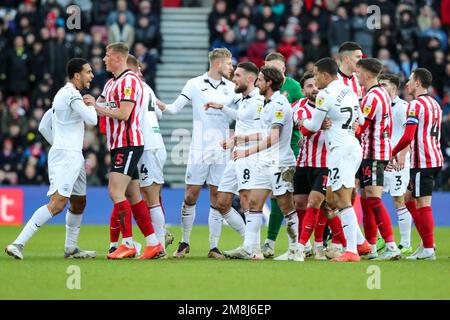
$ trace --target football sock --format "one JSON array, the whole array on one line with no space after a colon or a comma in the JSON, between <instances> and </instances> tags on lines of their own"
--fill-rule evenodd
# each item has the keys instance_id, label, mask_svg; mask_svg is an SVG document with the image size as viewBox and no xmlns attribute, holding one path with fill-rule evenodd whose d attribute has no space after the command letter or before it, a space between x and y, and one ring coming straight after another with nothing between
<instances>
[{"instance_id":1,"label":"football sock","mask_svg":"<svg viewBox=\"0 0 450 320\"><path fill-rule=\"evenodd\" d=\"M346 247L347 243L342 227L341 219L336 215L336 216L329 220L328 224L332 231L332 243L336 244L340 244L344 247Z\"/></svg>"},{"instance_id":2,"label":"football sock","mask_svg":"<svg viewBox=\"0 0 450 320\"><path fill-rule=\"evenodd\" d=\"M183 242L189 244L190 236L196 213L196 209L195 211L196 206L194 204L193 206L187 205L184 201L182 207L181 211L182 229L182 238L181 242Z\"/></svg>"},{"instance_id":3,"label":"football sock","mask_svg":"<svg viewBox=\"0 0 450 320\"><path fill-rule=\"evenodd\" d=\"M149 210L145 201L141 199L141 201L131 207L132 211L135 221L143 235L147 238L150 235L154 233L154 230ZM147 245L153 245L148 243L147 243Z\"/></svg>"},{"instance_id":4,"label":"football sock","mask_svg":"<svg viewBox=\"0 0 450 320\"><path fill-rule=\"evenodd\" d=\"M286 220L286 228L288 237L289 249L297 249L298 247L298 230L299 220L296 211L292 211L285 216Z\"/></svg>"},{"instance_id":5,"label":"football sock","mask_svg":"<svg viewBox=\"0 0 450 320\"><path fill-rule=\"evenodd\" d=\"M368 206L370 206L372 211L374 214L376 222L382 236L386 243L390 243L394 242L392 227L389 215L380 198L374 197L368 197L367 202Z\"/></svg>"},{"instance_id":6,"label":"football sock","mask_svg":"<svg viewBox=\"0 0 450 320\"><path fill-rule=\"evenodd\" d=\"M118 220L117 213L115 210L113 210L110 219L110 248L112 247L116 247L117 249L117 245L120 235L120 228Z\"/></svg>"},{"instance_id":7,"label":"football sock","mask_svg":"<svg viewBox=\"0 0 450 320\"><path fill-rule=\"evenodd\" d=\"M361 204L363 212L363 224L365 237L369 243L369 244L373 245L376 244L377 238L377 223L373 212L369 203L368 199L364 198L361 198Z\"/></svg>"},{"instance_id":8,"label":"football sock","mask_svg":"<svg viewBox=\"0 0 450 320\"><path fill-rule=\"evenodd\" d=\"M270 202L271 206L271 210L269 218L268 231L267 238L271 240L276 241L278 235L284 218L282 213L277 203L276 199L271 199Z\"/></svg>"},{"instance_id":9,"label":"football sock","mask_svg":"<svg viewBox=\"0 0 450 320\"><path fill-rule=\"evenodd\" d=\"M223 218L219 211L216 209L212 207L210 207L208 219L209 227L209 235L210 249L217 248L218 248L218 244L219 242L222 229Z\"/></svg>"},{"instance_id":10,"label":"football sock","mask_svg":"<svg viewBox=\"0 0 450 320\"><path fill-rule=\"evenodd\" d=\"M347 242L347 251L357 254L357 229L359 229L355 211L353 207L348 207L340 210L340 216L342 223L343 229Z\"/></svg>"},{"instance_id":11,"label":"football sock","mask_svg":"<svg viewBox=\"0 0 450 320\"><path fill-rule=\"evenodd\" d=\"M14 242L16 244L20 244L24 246L27 242L41 226L45 224L49 220L53 217L46 204L36 210L31 218L27 223L17 238Z\"/></svg>"},{"instance_id":12,"label":"football sock","mask_svg":"<svg viewBox=\"0 0 450 320\"><path fill-rule=\"evenodd\" d=\"M423 245L425 249L433 249L434 247L434 223L431 206L426 206L417 209L418 213L418 219L419 217L422 233L422 235Z\"/></svg>"},{"instance_id":13,"label":"football sock","mask_svg":"<svg viewBox=\"0 0 450 320\"><path fill-rule=\"evenodd\" d=\"M416 201L412 200L414 201L406 202L405 204L407 208L410 213L417 230L421 238L422 238L422 231L419 217L418 212L416 205Z\"/></svg>"},{"instance_id":14,"label":"football sock","mask_svg":"<svg viewBox=\"0 0 450 320\"><path fill-rule=\"evenodd\" d=\"M396 211L398 219L399 231L400 231L401 239L400 243L403 247L407 248L410 247L411 243L411 231L412 217L407 208L406 207L403 207L396 209Z\"/></svg>"},{"instance_id":15,"label":"football sock","mask_svg":"<svg viewBox=\"0 0 450 320\"><path fill-rule=\"evenodd\" d=\"M165 248L165 217L161 205L156 205L154 206L149 208L151 218L155 232L157 238L160 244Z\"/></svg>"},{"instance_id":16,"label":"football sock","mask_svg":"<svg viewBox=\"0 0 450 320\"><path fill-rule=\"evenodd\" d=\"M326 214L323 209L318 209L321 211L319 211L317 223L315 227L314 234L315 242L322 242L322 246L323 244L323 239L324 233L327 223L328 220Z\"/></svg>"},{"instance_id":17,"label":"football sock","mask_svg":"<svg viewBox=\"0 0 450 320\"><path fill-rule=\"evenodd\" d=\"M113 211L112 215L117 217L117 220L119 224L120 230L122 234L122 244L125 244L129 248L133 248L134 246L132 239L132 211L131 206L128 200L124 200L124 201L114 204Z\"/></svg>"},{"instance_id":18,"label":"football sock","mask_svg":"<svg viewBox=\"0 0 450 320\"><path fill-rule=\"evenodd\" d=\"M231 207L230 211L223 216L223 217L228 224L236 231L240 234L240 235L243 240L245 233L245 223L239 214L235 209Z\"/></svg>"},{"instance_id":19,"label":"football sock","mask_svg":"<svg viewBox=\"0 0 450 320\"><path fill-rule=\"evenodd\" d=\"M67 210L65 220L66 218L66 229L65 248L72 250L76 248L78 244L78 240L83 214L74 214L69 210Z\"/></svg>"},{"instance_id":20,"label":"football sock","mask_svg":"<svg viewBox=\"0 0 450 320\"><path fill-rule=\"evenodd\" d=\"M245 234L243 247L248 253L252 253L253 249L255 246L259 247L258 233L261 227L263 215L262 212L250 212L247 216L247 222L245 228Z\"/></svg>"},{"instance_id":21,"label":"football sock","mask_svg":"<svg viewBox=\"0 0 450 320\"><path fill-rule=\"evenodd\" d=\"M302 223L302 227L301 232L299 244L305 245L308 240L310 239L311 235L314 230L315 227L318 222L318 218L320 210L320 209L311 208L307 208L305 216Z\"/></svg>"}]
</instances>

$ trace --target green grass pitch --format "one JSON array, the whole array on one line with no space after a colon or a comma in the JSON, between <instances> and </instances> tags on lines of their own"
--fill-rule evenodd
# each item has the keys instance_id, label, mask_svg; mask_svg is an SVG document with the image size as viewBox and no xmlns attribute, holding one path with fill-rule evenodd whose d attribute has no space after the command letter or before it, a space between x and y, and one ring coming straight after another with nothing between
<instances>
[{"instance_id":1,"label":"green grass pitch","mask_svg":"<svg viewBox=\"0 0 450 320\"><path fill-rule=\"evenodd\" d=\"M66 260L62 257L65 230L64 226L45 226L30 241L25 249L25 259L21 261L13 259L4 253L0 253L0 299L201 299L429 299L450 299L450 228L436 228L437 261L423 261L369 262L337 264L324 261L308 260L304 263L266 260L262 261L212 260L206 258L208 247L208 226L195 226L191 238L191 252L185 259L179 260L174 259L145 261L130 260L122 261L107 261L106 256L109 240L108 226L82 226L80 237L80 247L98 251L98 257L94 260ZM224 227L220 246L221 250L234 248L240 244L239 237L228 227ZM0 227L0 244L3 248L18 236L19 227ZM67 289L67 282L72 273L68 273L71 265L79 266L81 289ZM287 238L283 229L276 248L278 254L282 254L287 246ZM372 266L379 266L380 288L369 289L367 284L376 284ZM175 236L175 242L168 249L170 257L175 248L175 244L180 238L180 228L173 225L170 229ZM143 244L143 238L135 228L136 239ZM419 244L415 230L412 237L414 245ZM395 239L399 239L398 230ZM260 233L265 236L265 229Z\"/></svg>"}]
</instances>

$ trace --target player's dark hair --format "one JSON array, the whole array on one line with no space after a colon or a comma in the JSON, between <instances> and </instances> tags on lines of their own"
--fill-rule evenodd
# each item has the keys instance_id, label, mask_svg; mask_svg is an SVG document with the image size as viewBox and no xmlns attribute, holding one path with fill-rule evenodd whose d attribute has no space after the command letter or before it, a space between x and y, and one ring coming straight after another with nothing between
<instances>
[{"instance_id":1,"label":"player's dark hair","mask_svg":"<svg viewBox=\"0 0 450 320\"><path fill-rule=\"evenodd\" d=\"M304 87L304 83L309 79L314 78L314 74L312 72L308 71L306 71L303 75L300 81L301 86L302 88Z\"/></svg>"},{"instance_id":2,"label":"player's dark hair","mask_svg":"<svg viewBox=\"0 0 450 320\"><path fill-rule=\"evenodd\" d=\"M418 68L413 71L413 76L414 80L418 80L421 82L422 86L422 87L427 89L431 86L432 82L432 76L431 72L424 68Z\"/></svg>"},{"instance_id":3,"label":"player's dark hair","mask_svg":"<svg viewBox=\"0 0 450 320\"><path fill-rule=\"evenodd\" d=\"M336 62L336 61L331 58L323 58L321 59L315 63L315 66L319 72L325 72L331 75L332 76L337 76L338 70L338 66Z\"/></svg>"},{"instance_id":4,"label":"player's dark hair","mask_svg":"<svg viewBox=\"0 0 450 320\"><path fill-rule=\"evenodd\" d=\"M394 74L388 73L383 73L378 76L378 81L383 81L381 80L387 81L394 85L398 88L400 87L400 77Z\"/></svg>"},{"instance_id":5,"label":"player's dark hair","mask_svg":"<svg viewBox=\"0 0 450 320\"><path fill-rule=\"evenodd\" d=\"M281 53L277 52L273 52L271 53L270 53L266 56L265 61L272 61L276 60L284 62L286 61L284 56Z\"/></svg>"},{"instance_id":6,"label":"player's dark hair","mask_svg":"<svg viewBox=\"0 0 450 320\"><path fill-rule=\"evenodd\" d=\"M88 61L84 59L80 58L72 58L67 62L66 69L66 73L69 78L69 79L73 79L75 73L79 73L83 70L83 66L86 64L88 64Z\"/></svg>"},{"instance_id":7,"label":"player's dark hair","mask_svg":"<svg viewBox=\"0 0 450 320\"><path fill-rule=\"evenodd\" d=\"M284 79L283 75L281 71L274 67L268 66L263 66L260 70L260 71L263 75L265 80L267 81L271 81L272 83L270 87L271 87L273 91L277 91L281 89L282 85L283 85Z\"/></svg>"},{"instance_id":8,"label":"player's dark hair","mask_svg":"<svg viewBox=\"0 0 450 320\"><path fill-rule=\"evenodd\" d=\"M355 42L349 42L351 41L342 43L340 47L339 48L338 53L340 54L346 51L352 51L361 50L362 52L362 48L359 44Z\"/></svg>"},{"instance_id":9,"label":"player's dark hair","mask_svg":"<svg viewBox=\"0 0 450 320\"><path fill-rule=\"evenodd\" d=\"M259 70L257 66L254 63L250 62L242 62L238 64L237 67L240 68L244 69L247 72L249 72L253 74L257 77L259 72Z\"/></svg>"},{"instance_id":10,"label":"player's dark hair","mask_svg":"<svg viewBox=\"0 0 450 320\"><path fill-rule=\"evenodd\" d=\"M380 60L379 60L375 58L365 58L367 59L362 59L358 61L356 65L368 71L377 77L381 73L383 69L383 65Z\"/></svg>"}]
</instances>

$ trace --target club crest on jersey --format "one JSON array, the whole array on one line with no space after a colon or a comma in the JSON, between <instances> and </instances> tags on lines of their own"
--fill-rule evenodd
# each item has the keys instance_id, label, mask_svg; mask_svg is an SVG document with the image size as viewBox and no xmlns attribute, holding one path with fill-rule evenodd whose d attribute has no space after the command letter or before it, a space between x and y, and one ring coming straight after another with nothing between
<instances>
[{"instance_id":1,"label":"club crest on jersey","mask_svg":"<svg viewBox=\"0 0 450 320\"><path fill-rule=\"evenodd\" d=\"M259 105L257 108L258 113L261 113L262 109L262 106Z\"/></svg>"},{"instance_id":2,"label":"club crest on jersey","mask_svg":"<svg viewBox=\"0 0 450 320\"><path fill-rule=\"evenodd\" d=\"M124 91L125 98L130 98L132 90L132 88L130 87L126 87L125 86Z\"/></svg>"},{"instance_id":3,"label":"club crest on jersey","mask_svg":"<svg viewBox=\"0 0 450 320\"><path fill-rule=\"evenodd\" d=\"M277 110L275 113L276 118L278 119L282 119L284 115L283 111L281 110Z\"/></svg>"},{"instance_id":4,"label":"club crest on jersey","mask_svg":"<svg viewBox=\"0 0 450 320\"><path fill-rule=\"evenodd\" d=\"M363 112L366 117L371 111L372 107L371 105L365 105L363 109Z\"/></svg>"},{"instance_id":5,"label":"club crest on jersey","mask_svg":"<svg viewBox=\"0 0 450 320\"><path fill-rule=\"evenodd\" d=\"M320 107L323 105L324 101L324 99L322 98L318 98L317 101L317 106Z\"/></svg>"}]
</instances>

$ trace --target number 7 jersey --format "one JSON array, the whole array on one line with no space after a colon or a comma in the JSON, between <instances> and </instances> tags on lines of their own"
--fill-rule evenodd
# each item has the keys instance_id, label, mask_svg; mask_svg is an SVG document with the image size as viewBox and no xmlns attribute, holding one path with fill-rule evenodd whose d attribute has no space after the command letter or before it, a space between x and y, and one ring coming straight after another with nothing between
<instances>
[{"instance_id":1,"label":"number 7 jersey","mask_svg":"<svg viewBox=\"0 0 450 320\"><path fill-rule=\"evenodd\" d=\"M440 146L441 125L442 111L440 106L435 99L428 95L422 95L410 102L407 111L407 124L418 124L414 138L411 144L411 168L431 168L442 167L443 163L443 157Z\"/></svg>"},{"instance_id":2,"label":"number 7 jersey","mask_svg":"<svg viewBox=\"0 0 450 320\"><path fill-rule=\"evenodd\" d=\"M319 92L316 99L316 109L320 111L325 112L327 117L331 120L331 127L323 131L325 134L325 139L328 151L335 147L341 146L354 145L359 146L359 143L355 136L352 126L362 114L359 107L359 101L357 95L353 92L351 88L342 83L337 80L334 80L324 89Z\"/></svg>"}]
</instances>

